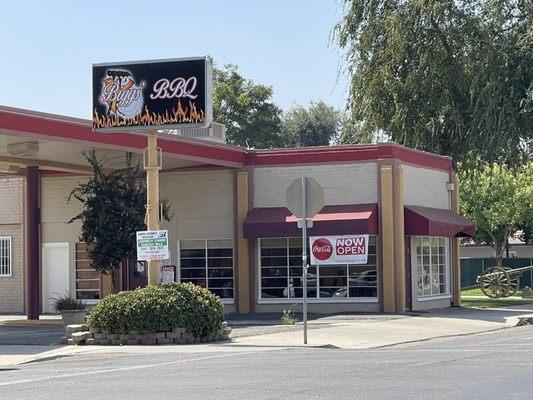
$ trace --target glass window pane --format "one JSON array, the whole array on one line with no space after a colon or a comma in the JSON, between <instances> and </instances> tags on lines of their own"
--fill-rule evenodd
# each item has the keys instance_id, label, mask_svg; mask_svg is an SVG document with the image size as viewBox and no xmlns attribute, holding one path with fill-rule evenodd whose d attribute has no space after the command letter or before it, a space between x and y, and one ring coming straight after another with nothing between
<instances>
[{"instance_id":1,"label":"glass window pane","mask_svg":"<svg viewBox=\"0 0 533 400\"><path fill-rule=\"evenodd\" d=\"M180 249L184 250L187 249L200 249L204 251L205 251L205 245L206 245L204 240L181 240L180 243Z\"/></svg>"},{"instance_id":2,"label":"glass window pane","mask_svg":"<svg viewBox=\"0 0 533 400\"><path fill-rule=\"evenodd\" d=\"M261 268L261 276L264 277L282 277L287 276L287 269L286 267L283 267L279 268Z\"/></svg>"},{"instance_id":3,"label":"glass window pane","mask_svg":"<svg viewBox=\"0 0 533 400\"><path fill-rule=\"evenodd\" d=\"M233 257L233 249L231 248L225 248L223 249L209 249L208 252L208 257Z\"/></svg>"},{"instance_id":4,"label":"glass window pane","mask_svg":"<svg viewBox=\"0 0 533 400\"><path fill-rule=\"evenodd\" d=\"M208 249L232 249L233 247L233 242L230 238L229 240L209 240L207 241L207 245Z\"/></svg>"},{"instance_id":5,"label":"glass window pane","mask_svg":"<svg viewBox=\"0 0 533 400\"><path fill-rule=\"evenodd\" d=\"M184 268L204 268L205 270L205 258L181 258L180 263L181 267Z\"/></svg>"},{"instance_id":6,"label":"glass window pane","mask_svg":"<svg viewBox=\"0 0 533 400\"><path fill-rule=\"evenodd\" d=\"M231 268L233 265L233 258L208 258L208 267L212 267Z\"/></svg>"}]
</instances>

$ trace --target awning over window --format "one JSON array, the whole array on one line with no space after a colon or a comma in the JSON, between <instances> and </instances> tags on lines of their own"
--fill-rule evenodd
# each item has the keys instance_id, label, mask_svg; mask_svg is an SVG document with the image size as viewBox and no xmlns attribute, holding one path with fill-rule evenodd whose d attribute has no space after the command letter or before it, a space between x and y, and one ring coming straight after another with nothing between
<instances>
[{"instance_id":1,"label":"awning over window","mask_svg":"<svg viewBox=\"0 0 533 400\"><path fill-rule=\"evenodd\" d=\"M462 216L450 210L416 206L404 206L405 235L422 235L446 237L455 237L474 236L475 230L475 224Z\"/></svg>"},{"instance_id":2,"label":"awning over window","mask_svg":"<svg viewBox=\"0 0 533 400\"><path fill-rule=\"evenodd\" d=\"M313 228L308 229L308 235L336 235L360 233L361 234L377 234L378 229L377 208L377 204L358 204L356 205L331 205L323 207L321 211L313 218ZM292 237L301 235L301 231L297 226L297 218L293 216L289 210L284 207L279 207L275 208L255 208L249 211L246 219L243 225L244 236L248 238L267 237Z\"/></svg>"}]
</instances>

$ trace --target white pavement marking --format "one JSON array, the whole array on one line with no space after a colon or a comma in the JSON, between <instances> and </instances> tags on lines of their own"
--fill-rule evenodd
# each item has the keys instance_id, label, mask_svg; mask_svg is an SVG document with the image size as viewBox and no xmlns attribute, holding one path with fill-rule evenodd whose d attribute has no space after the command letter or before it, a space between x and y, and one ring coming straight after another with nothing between
<instances>
[{"instance_id":1,"label":"white pavement marking","mask_svg":"<svg viewBox=\"0 0 533 400\"><path fill-rule=\"evenodd\" d=\"M247 354L262 353L259 351L255 352L237 353L206 357L199 357L182 360L171 361L167 362L126 367L105 369L68 374L57 375L31 379L20 380L8 382L0 383L0 387L13 385L30 383L54 380L55 379L59 379L102 374L112 372L119 372L152 368L200 361L234 357L243 354Z\"/></svg>"}]
</instances>

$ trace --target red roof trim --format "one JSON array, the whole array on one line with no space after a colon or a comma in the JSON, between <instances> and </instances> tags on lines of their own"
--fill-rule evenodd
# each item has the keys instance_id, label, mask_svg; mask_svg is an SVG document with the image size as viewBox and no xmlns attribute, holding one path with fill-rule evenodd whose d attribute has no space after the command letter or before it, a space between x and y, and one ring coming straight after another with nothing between
<instances>
[{"instance_id":1,"label":"red roof trim","mask_svg":"<svg viewBox=\"0 0 533 400\"><path fill-rule=\"evenodd\" d=\"M74 121L66 121L33 115L26 115L9 111L0 110L0 129L16 133L21 132L45 138L61 139L67 141L88 144L98 144L107 147L120 148L131 151L140 151L146 147L146 138L141 135L129 133L94 133L90 125ZM203 161L220 162L226 165L241 166L245 160L246 154L245 150L232 146L220 145L184 138L177 138L176 140L164 139L158 140L158 145L162 148L164 153L170 155L177 155L195 160Z\"/></svg>"},{"instance_id":2,"label":"red roof trim","mask_svg":"<svg viewBox=\"0 0 533 400\"><path fill-rule=\"evenodd\" d=\"M411 149L391 142L365 145L356 145L264 150L247 149L237 146L212 143L200 140L180 137L173 140L162 138L158 141L165 155L179 157L195 161L232 167L240 167L244 165L265 166L327 163L347 163L361 161L371 161L379 159L397 159L409 164L447 171L452 169L452 158ZM139 152L146 147L146 139L141 135L130 133L93 133L90 121L81 119L0 106L0 129L15 135L20 134L57 139L89 145L96 144L101 146Z\"/></svg>"}]
</instances>

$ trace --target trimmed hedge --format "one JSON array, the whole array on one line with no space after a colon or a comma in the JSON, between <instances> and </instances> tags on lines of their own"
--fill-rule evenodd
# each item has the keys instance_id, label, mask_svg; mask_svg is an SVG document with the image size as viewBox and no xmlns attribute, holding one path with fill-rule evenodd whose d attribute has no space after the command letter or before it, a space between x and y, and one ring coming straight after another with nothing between
<instances>
[{"instance_id":1,"label":"trimmed hedge","mask_svg":"<svg viewBox=\"0 0 533 400\"><path fill-rule=\"evenodd\" d=\"M89 327L98 328L111 333L127 333L134 331L141 333L167 332L179 327L184 328L189 332L199 337L205 337L215 333L222 326L223 318L223 305L219 297L207 290L191 283L170 283L159 285L152 285L145 287L106 296L93 308L88 318Z\"/></svg>"}]
</instances>

